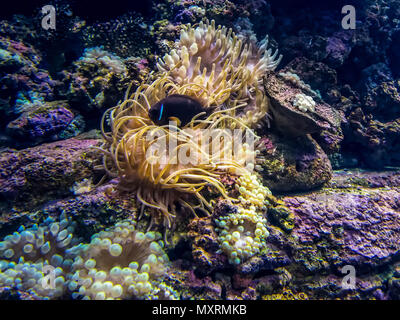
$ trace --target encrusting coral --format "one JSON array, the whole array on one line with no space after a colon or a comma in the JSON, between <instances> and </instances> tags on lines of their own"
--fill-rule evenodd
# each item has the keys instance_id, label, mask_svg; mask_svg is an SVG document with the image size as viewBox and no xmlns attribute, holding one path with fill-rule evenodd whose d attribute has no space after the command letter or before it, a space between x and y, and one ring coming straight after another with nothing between
<instances>
[{"instance_id":1,"label":"encrusting coral","mask_svg":"<svg viewBox=\"0 0 400 320\"><path fill-rule=\"evenodd\" d=\"M104 50L100 47L94 47L92 48L86 48L82 56L74 63L75 71L69 75L71 79L66 95L68 99L75 108L80 109L82 104L89 108L94 110L99 109L103 111L119 102L120 96L126 89L128 83L131 82L129 64L130 59L123 59L111 53Z\"/></svg>"}]
</instances>

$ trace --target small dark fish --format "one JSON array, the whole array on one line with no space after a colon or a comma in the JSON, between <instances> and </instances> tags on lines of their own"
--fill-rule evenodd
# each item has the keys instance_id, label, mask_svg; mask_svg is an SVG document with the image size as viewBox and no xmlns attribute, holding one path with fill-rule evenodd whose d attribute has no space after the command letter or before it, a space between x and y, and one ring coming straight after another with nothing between
<instances>
[{"instance_id":1,"label":"small dark fish","mask_svg":"<svg viewBox=\"0 0 400 320\"><path fill-rule=\"evenodd\" d=\"M175 118L177 118L181 121L180 125L182 127L191 121L194 116L202 112L206 111L200 102L193 98L185 95L173 94L161 100L151 107L148 113L151 120L156 124L160 126L162 125L166 125ZM206 115L204 115L199 117L199 119L204 119Z\"/></svg>"}]
</instances>

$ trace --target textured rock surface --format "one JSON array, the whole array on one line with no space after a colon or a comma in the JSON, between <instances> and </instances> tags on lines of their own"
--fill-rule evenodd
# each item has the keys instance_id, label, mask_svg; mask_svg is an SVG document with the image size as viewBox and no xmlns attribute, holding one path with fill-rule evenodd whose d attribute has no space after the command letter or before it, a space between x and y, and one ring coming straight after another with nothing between
<instances>
[{"instance_id":1,"label":"textured rock surface","mask_svg":"<svg viewBox=\"0 0 400 320\"><path fill-rule=\"evenodd\" d=\"M327 259L328 264L351 264L358 267L368 266L372 268L391 261L398 253L400 249L400 192L396 190L370 190L361 187L359 190L343 191L324 190L312 195L292 197L285 198L286 205L293 210L295 217L295 227L293 231L293 236L297 237L300 244L308 245L320 242L327 241L332 249L332 253L336 251L338 255L331 259Z\"/></svg>"},{"instance_id":2,"label":"textured rock surface","mask_svg":"<svg viewBox=\"0 0 400 320\"><path fill-rule=\"evenodd\" d=\"M367 298L382 299L399 297L398 275L400 246L400 208L399 171L380 172L364 171L340 171L334 173L332 180L324 189L307 194L282 197L286 205L294 213L295 225L291 234L286 234L277 228L270 227L269 245L287 256L291 263L284 268L290 275L290 283L296 287L296 291L306 291L308 295L317 298L332 298L337 297L353 299ZM343 274L340 269L345 265L352 265L356 270L356 290L346 290L342 285Z\"/></svg>"},{"instance_id":3,"label":"textured rock surface","mask_svg":"<svg viewBox=\"0 0 400 320\"><path fill-rule=\"evenodd\" d=\"M20 151L14 150L3 151L0 155L0 198L10 205L14 205L18 207L31 207L38 203L57 197L61 197L71 193L70 188L78 181L96 176L94 169L95 163L98 157L98 152L89 148L98 145L99 140L80 140L75 138L41 145L36 147L25 149Z\"/></svg>"},{"instance_id":4,"label":"textured rock surface","mask_svg":"<svg viewBox=\"0 0 400 320\"><path fill-rule=\"evenodd\" d=\"M22 145L36 144L71 137L77 135L83 131L85 125L83 120L77 112L73 112L65 101L56 101L31 108L16 119L10 122L7 126L8 133Z\"/></svg>"},{"instance_id":5,"label":"textured rock surface","mask_svg":"<svg viewBox=\"0 0 400 320\"><path fill-rule=\"evenodd\" d=\"M198 267L198 274L207 275L217 270L222 270L227 261L226 256L216 253L219 249L219 245L217 241L217 235L213 227L213 223L209 217L205 218L196 218L192 220L188 226L188 235L191 239L192 247L192 254L194 262Z\"/></svg>"},{"instance_id":6,"label":"textured rock surface","mask_svg":"<svg viewBox=\"0 0 400 320\"><path fill-rule=\"evenodd\" d=\"M300 80L288 79L282 76L282 73L275 75L271 73L265 79L264 85L268 96L271 100L271 112L273 119L273 128L285 135L290 136L301 136L306 134L326 132L322 136L322 142L329 149L335 149L340 143L343 138L340 126L342 121L342 115L322 100L313 90ZM295 104L294 102L298 94L307 96L315 101L315 105L312 110L302 111Z\"/></svg>"},{"instance_id":7,"label":"textured rock surface","mask_svg":"<svg viewBox=\"0 0 400 320\"><path fill-rule=\"evenodd\" d=\"M137 215L136 203L129 194L120 193L114 192L115 181L96 188L93 187L86 190L84 194L74 195L70 190L69 195L66 199L51 201L36 209L28 208L19 210L17 215L15 209L3 210L0 219L0 234L4 236L14 230L18 229L18 226L38 222L46 216L57 217L64 213L78 222L80 227L77 231L80 237L90 241L90 235L91 235L113 225L116 221L127 218L135 219Z\"/></svg>"},{"instance_id":8,"label":"textured rock surface","mask_svg":"<svg viewBox=\"0 0 400 320\"><path fill-rule=\"evenodd\" d=\"M305 191L313 189L322 185L330 180L332 173L330 161L320 146L309 136L290 138L272 135L262 140L263 144L267 147L264 156L262 176L264 180L265 185L273 191L277 192L300 191Z\"/></svg>"},{"instance_id":9,"label":"textured rock surface","mask_svg":"<svg viewBox=\"0 0 400 320\"><path fill-rule=\"evenodd\" d=\"M332 180L322 189L303 194L282 196L280 200L293 212L294 228L290 231L283 231L280 226L268 224L270 235L267 239L267 247L261 254L235 267L227 264L225 256L219 253L212 217L189 218L190 223L173 234L173 238L182 239L172 242L169 253L173 266L167 280L181 293L181 298L234 299L270 299L277 293L281 299L287 298L289 288L293 298L370 298L383 299L399 297L399 285L398 258L400 250L400 175L398 171L376 172L374 171L334 171ZM83 156L87 148L97 144L97 139L71 139L20 151L8 151L3 153L3 168L9 168L2 173L2 199L14 204L14 208L2 208L0 234L4 236L11 233L21 225L30 225L50 216L56 217L63 213L71 217L78 223L79 236L86 237L113 224L120 219L130 217L135 219L138 213L137 206L130 195L114 191L116 180L99 187L76 184L92 173L94 161L88 154ZM351 291L344 289L341 283L343 276L340 269L347 264L355 267L357 278L356 289ZM10 195L14 195L14 199L27 198L28 191L34 199L23 208L17 209ZM47 194L46 200L53 200L41 206L31 207L44 201L43 194L35 189L36 184L53 191ZM5 296L19 295L26 296L24 292L2 291ZM147 229L148 219L142 217L139 228L143 230ZM12 173L16 179L9 179Z\"/></svg>"}]
</instances>

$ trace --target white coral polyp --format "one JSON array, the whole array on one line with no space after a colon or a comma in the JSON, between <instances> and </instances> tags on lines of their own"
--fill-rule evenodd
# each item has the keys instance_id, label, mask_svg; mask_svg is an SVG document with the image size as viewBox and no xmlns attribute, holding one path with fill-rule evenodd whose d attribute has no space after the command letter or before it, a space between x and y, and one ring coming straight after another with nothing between
<instances>
[{"instance_id":1,"label":"white coral polyp","mask_svg":"<svg viewBox=\"0 0 400 320\"><path fill-rule=\"evenodd\" d=\"M295 106L299 108L299 110L305 112L310 111L314 112L316 103L315 102L311 96L309 96L302 94L297 94L294 99L293 104Z\"/></svg>"}]
</instances>

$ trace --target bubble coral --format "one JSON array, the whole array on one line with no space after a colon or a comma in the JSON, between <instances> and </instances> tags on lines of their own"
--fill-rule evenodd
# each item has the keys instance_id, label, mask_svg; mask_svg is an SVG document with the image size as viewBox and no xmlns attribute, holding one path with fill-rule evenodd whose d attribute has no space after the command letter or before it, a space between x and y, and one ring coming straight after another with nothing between
<instances>
[{"instance_id":1,"label":"bubble coral","mask_svg":"<svg viewBox=\"0 0 400 320\"><path fill-rule=\"evenodd\" d=\"M167 269L169 259L163 250L163 243L160 239L162 234L151 232L143 233L135 230L135 224L130 221L121 221L111 228L93 235L90 244L77 246L73 249L77 255L72 266L73 274L68 285L69 289L74 292L73 297L81 295L86 299L106 300L135 298L140 299L177 299L176 292L161 281Z\"/></svg>"},{"instance_id":2,"label":"bubble coral","mask_svg":"<svg viewBox=\"0 0 400 320\"><path fill-rule=\"evenodd\" d=\"M271 191L266 187L265 188L255 174L245 175L239 177L236 187L240 193L239 199L243 206L253 206L261 209L265 209L265 200L268 195L271 195Z\"/></svg>"},{"instance_id":3,"label":"bubble coral","mask_svg":"<svg viewBox=\"0 0 400 320\"><path fill-rule=\"evenodd\" d=\"M159 60L157 65L159 70L164 73L169 72L169 77L177 84L187 88L188 94L202 100L208 106L218 106L224 103L231 107L242 106L236 113L248 126L256 126L258 122L264 118L268 111L269 100L265 94L262 83L262 76L269 70L274 70L282 59L281 54L277 59L278 49L273 54L271 49L267 50L268 42L268 36L263 40L260 47L251 42L245 44L232 30L222 26L215 27L215 21L201 23L195 28L189 24L181 31L180 38L176 43L176 48Z\"/></svg>"},{"instance_id":4,"label":"bubble coral","mask_svg":"<svg viewBox=\"0 0 400 320\"><path fill-rule=\"evenodd\" d=\"M250 175L242 175L238 180L236 186L241 195L238 198L242 205L237 207L237 212L231 213L227 215L219 217L216 221L218 236L218 240L222 250L228 257L230 263L235 264L239 264L243 261L260 252L266 245L265 239L269 236L269 232L265 227L267 223L262 211L267 209L265 203L266 197L272 193L268 189L262 185L254 173Z\"/></svg>"},{"instance_id":5,"label":"bubble coral","mask_svg":"<svg viewBox=\"0 0 400 320\"><path fill-rule=\"evenodd\" d=\"M314 112L315 110L315 102L311 96L308 96L300 93L296 95L293 101L293 105L298 107L301 111L305 112L309 111Z\"/></svg>"},{"instance_id":6,"label":"bubble coral","mask_svg":"<svg viewBox=\"0 0 400 320\"><path fill-rule=\"evenodd\" d=\"M222 249L227 255L231 264L240 264L243 260L247 259L256 254L265 246L265 239L269 234L265 226L267 220L260 215L256 214L254 210L241 208L239 206L238 212L222 217L216 221L217 227L218 225L219 241Z\"/></svg>"},{"instance_id":7,"label":"bubble coral","mask_svg":"<svg viewBox=\"0 0 400 320\"><path fill-rule=\"evenodd\" d=\"M163 281L169 260L163 249L163 244L160 233L151 232L143 233L135 230L134 222L128 221L121 221L111 228L93 235L90 244L82 243L73 234L76 224L62 214L60 222L56 222L50 217L41 225L26 229L22 227L11 235L6 236L0 245L0 286L6 286L29 292L37 299L53 299L72 294L72 298L95 299L120 299L125 298L148 299L176 299L178 294Z\"/></svg>"},{"instance_id":8,"label":"bubble coral","mask_svg":"<svg viewBox=\"0 0 400 320\"><path fill-rule=\"evenodd\" d=\"M40 299L61 297L65 292L67 281L67 275L73 262L73 257L68 250L80 241L72 235L76 224L62 214L60 223L49 217L41 226L34 225L30 228L21 227L11 235L6 236L0 244L0 263L0 286L8 286L31 292ZM45 277L45 272L54 271L54 284L49 284Z\"/></svg>"}]
</instances>

